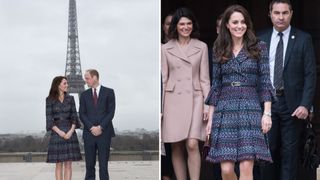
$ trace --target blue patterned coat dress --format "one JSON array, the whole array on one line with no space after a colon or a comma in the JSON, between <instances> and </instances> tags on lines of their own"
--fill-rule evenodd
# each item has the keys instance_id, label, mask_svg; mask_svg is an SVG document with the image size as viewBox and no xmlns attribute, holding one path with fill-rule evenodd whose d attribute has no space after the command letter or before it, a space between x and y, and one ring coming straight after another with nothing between
<instances>
[{"instance_id":1,"label":"blue patterned coat dress","mask_svg":"<svg viewBox=\"0 0 320 180\"><path fill-rule=\"evenodd\" d=\"M46 127L47 131L51 131L49 143L48 148L47 158L47 162L54 163L62 162L67 161L77 161L82 159L80 152L80 148L76 132L76 130L69 139L66 140L58 135L55 131L51 130L53 126L57 126L58 128L66 133L70 130L72 124L75 124L78 129L80 125L75 105L74 97L66 94L62 103L58 100L49 98L46 99Z\"/></svg>"},{"instance_id":2,"label":"blue patterned coat dress","mask_svg":"<svg viewBox=\"0 0 320 180\"><path fill-rule=\"evenodd\" d=\"M241 49L237 56L230 59L225 63L219 63L213 54L213 76L212 87L206 100L206 104L215 106L215 110L213 114L211 135L212 139L210 151L206 160L216 163L227 160L235 162L245 160L254 160L272 162L270 152L264 135L261 130L262 106L265 101L270 101L274 93L269 74L269 61L267 47L265 43L259 41L258 46L261 50L261 57L257 60L249 57L245 49Z\"/></svg>"}]
</instances>

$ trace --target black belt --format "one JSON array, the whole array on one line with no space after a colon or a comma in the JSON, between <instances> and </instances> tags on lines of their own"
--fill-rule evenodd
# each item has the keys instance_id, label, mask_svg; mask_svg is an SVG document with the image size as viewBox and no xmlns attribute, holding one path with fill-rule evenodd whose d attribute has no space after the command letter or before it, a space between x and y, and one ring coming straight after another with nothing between
<instances>
[{"instance_id":1,"label":"black belt","mask_svg":"<svg viewBox=\"0 0 320 180\"><path fill-rule=\"evenodd\" d=\"M284 94L284 89L280 89L276 90L276 96L283 96Z\"/></svg>"},{"instance_id":2,"label":"black belt","mask_svg":"<svg viewBox=\"0 0 320 180\"><path fill-rule=\"evenodd\" d=\"M56 121L61 121L66 120L70 120L72 118L53 118L55 122Z\"/></svg>"},{"instance_id":3,"label":"black belt","mask_svg":"<svg viewBox=\"0 0 320 180\"><path fill-rule=\"evenodd\" d=\"M255 85L256 84L242 82L234 81L233 82L227 83L223 83L223 86L227 86L238 87L242 86L240 87L254 87Z\"/></svg>"},{"instance_id":4,"label":"black belt","mask_svg":"<svg viewBox=\"0 0 320 180\"><path fill-rule=\"evenodd\" d=\"M59 126L63 124L71 125L72 123L70 120L70 118L54 118L54 120L53 124L57 126Z\"/></svg>"}]
</instances>

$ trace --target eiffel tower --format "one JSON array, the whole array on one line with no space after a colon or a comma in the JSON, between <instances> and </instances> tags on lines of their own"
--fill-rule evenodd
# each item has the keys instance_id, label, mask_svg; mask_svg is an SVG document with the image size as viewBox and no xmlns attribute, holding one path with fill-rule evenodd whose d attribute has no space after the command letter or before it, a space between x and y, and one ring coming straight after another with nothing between
<instances>
[{"instance_id":1,"label":"eiffel tower","mask_svg":"<svg viewBox=\"0 0 320 180\"><path fill-rule=\"evenodd\" d=\"M67 55L66 59L65 76L67 77L69 85L69 93L73 93L78 94L79 99L80 98L80 94L84 91L84 85L85 83L82 77L79 48L78 37L77 15L76 6L76 0L69 0L69 9L68 30L68 36Z\"/></svg>"}]
</instances>

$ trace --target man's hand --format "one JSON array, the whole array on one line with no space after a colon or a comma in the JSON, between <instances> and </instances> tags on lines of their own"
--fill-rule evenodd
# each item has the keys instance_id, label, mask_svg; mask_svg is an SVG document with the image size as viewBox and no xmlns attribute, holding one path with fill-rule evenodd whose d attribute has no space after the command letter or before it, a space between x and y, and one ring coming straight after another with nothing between
<instances>
[{"instance_id":1,"label":"man's hand","mask_svg":"<svg viewBox=\"0 0 320 180\"><path fill-rule=\"evenodd\" d=\"M98 136L102 134L102 130L100 126L93 126L90 130L91 132L94 136Z\"/></svg>"},{"instance_id":2,"label":"man's hand","mask_svg":"<svg viewBox=\"0 0 320 180\"><path fill-rule=\"evenodd\" d=\"M306 119L308 116L308 112L307 108L306 108L303 106L299 106L292 114L291 116L295 116L299 119Z\"/></svg>"}]
</instances>

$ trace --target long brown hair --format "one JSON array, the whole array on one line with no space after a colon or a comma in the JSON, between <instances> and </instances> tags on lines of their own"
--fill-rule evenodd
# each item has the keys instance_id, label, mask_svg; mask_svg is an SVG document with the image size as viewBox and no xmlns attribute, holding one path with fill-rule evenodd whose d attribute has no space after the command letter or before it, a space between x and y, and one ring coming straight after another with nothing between
<instances>
[{"instance_id":1,"label":"long brown hair","mask_svg":"<svg viewBox=\"0 0 320 180\"><path fill-rule=\"evenodd\" d=\"M55 77L52 81L51 86L48 97L46 98L49 99L58 99L59 97L59 86L63 79L67 80L68 79L64 76L59 76Z\"/></svg>"},{"instance_id":2,"label":"long brown hair","mask_svg":"<svg viewBox=\"0 0 320 180\"><path fill-rule=\"evenodd\" d=\"M247 29L244 35L243 40L243 45L244 49L248 52L250 58L258 59L260 56L260 50L257 46L258 41L254 33L252 21L247 11L243 6L239 5L231 5L224 11L221 23L220 32L218 36L218 37L214 43L213 51L215 55L218 59L218 61L223 63L225 62L232 57L233 43L232 38L230 32L227 27L227 25L231 16L234 12L238 12L242 14L244 18Z\"/></svg>"}]
</instances>

